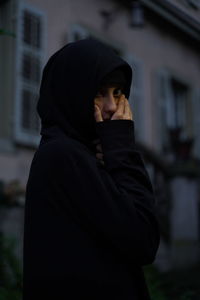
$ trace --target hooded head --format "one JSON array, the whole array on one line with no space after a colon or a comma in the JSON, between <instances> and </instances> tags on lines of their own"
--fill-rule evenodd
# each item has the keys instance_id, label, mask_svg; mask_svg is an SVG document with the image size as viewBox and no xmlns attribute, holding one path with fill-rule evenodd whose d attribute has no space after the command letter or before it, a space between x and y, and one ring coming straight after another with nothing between
<instances>
[{"instance_id":1,"label":"hooded head","mask_svg":"<svg viewBox=\"0 0 200 300\"><path fill-rule=\"evenodd\" d=\"M37 107L38 113L41 119L42 127L41 135L44 129L55 125L60 127L68 135L88 145L97 137L95 127L96 122L94 118L94 99L102 83L109 80L109 74L115 74L114 79L116 79L116 72L112 72L118 70L123 71L123 76L119 75L124 81L124 93L127 99L129 97L132 74L131 67L115 53L112 49L100 42L94 39L86 39L68 44L51 56L44 69L40 90L40 95Z\"/></svg>"}]
</instances>

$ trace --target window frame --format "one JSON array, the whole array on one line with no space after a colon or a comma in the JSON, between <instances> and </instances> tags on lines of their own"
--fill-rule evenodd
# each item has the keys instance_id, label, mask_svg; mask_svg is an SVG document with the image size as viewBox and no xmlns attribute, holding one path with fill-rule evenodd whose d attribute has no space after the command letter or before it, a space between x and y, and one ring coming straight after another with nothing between
<instances>
[{"instance_id":1,"label":"window frame","mask_svg":"<svg viewBox=\"0 0 200 300\"><path fill-rule=\"evenodd\" d=\"M189 80L183 76L172 70L165 68L160 68L157 72L157 89L156 87L157 93L156 94L157 102L156 100L157 106L157 113L156 113L158 121L157 122L157 131L159 151L163 151L165 146L170 146L167 131L167 123L163 124L163 116L162 111L167 108L164 107L167 105L169 105L169 103L173 97L172 94L172 90L170 90L170 81L173 79L187 87L188 93L187 97L193 113L194 113L194 109L193 96L194 87L190 80ZM191 123L192 128L192 132L191 136L188 136L188 138L192 138L194 136L195 132L194 122ZM163 96L162 85L164 85L160 82L164 80L165 96ZM188 127L187 124L186 127ZM168 108L171 109L170 107Z\"/></svg>"},{"instance_id":2,"label":"window frame","mask_svg":"<svg viewBox=\"0 0 200 300\"><path fill-rule=\"evenodd\" d=\"M15 142L21 144L29 146L37 146L40 140L40 136L39 134L41 125L39 123L39 129L37 133L33 133L29 132L22 128L21 122L22 118L22 95L23 87L27 86L27 90L31 92L31 91L35 90L39 95L39 88L40 82L34 85L33 82L27 84L23 78L22 71L23 54L25 50L26 51L31 54L34 55L40 59L40 77L43 69L45 55L46 49L46 16L44 12L36 8L29 4L20 2L18 8L17 21L18 19L17 26L16 51L15 79L15 88L14 125L13 132L14 130L14 138ZM23 43L23 14L25 10L26 10L32 14L39 17L41 22L41 48L34 50L28 46Z\"/></svg>"}]
</instances>

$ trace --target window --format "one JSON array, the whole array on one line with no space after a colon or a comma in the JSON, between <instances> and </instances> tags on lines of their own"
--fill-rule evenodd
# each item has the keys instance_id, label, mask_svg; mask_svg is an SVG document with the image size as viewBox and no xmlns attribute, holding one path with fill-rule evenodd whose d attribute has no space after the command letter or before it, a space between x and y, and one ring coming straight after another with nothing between
<instances>
[{"instance_id":1,"label":"window","mask_svg":"<svg viewBox=\"0 0 200 300\"><path fill-rule=\"evenodd\" d=\"M188 87L180 82L173 78L169 78L169 86L171 95L166 103L165 117L165 121L169 129L174 129L181 128L184 134L184 135L189 136L193 133L189 130L190 121L189 119L191 115L190 109L192 108L188 105L188 95L189 91Z\"/></svg>"},{"instance_id":2,"label":"window","mask_svg":"<svg viewBox=\"0 0 200 300\"><path fill-rule=\"evenodd\" d=\"M159 126L160 130L159 134L161 142L161 150L166 150L167 152L170 148L170 131L180 131L180 139L189 139L194 137L194 124L193 120L194 116L194 111L192 99L192 95L190 86L175 76L171 75L166 71L164 71L159 74L159 96L158 94L159 102L159 110L158 115L160 119Z\"/></svg>"},{"instance_id":3,"label":"window","mask_svg":"<svg viewBox=\"0 0 200 300\"><path fill-rule=\"evenodd\" d=\"M15 130L15 137L16 141L22 143L35 146L39 141L39 136L40 124L36 109L43 62L44 50L44 13L26 5L22 5L19 10L17 38L17 57L16 55L17 62L16 69L17 73L16 80L16 107Z\"/></svg>"}]
</instances>

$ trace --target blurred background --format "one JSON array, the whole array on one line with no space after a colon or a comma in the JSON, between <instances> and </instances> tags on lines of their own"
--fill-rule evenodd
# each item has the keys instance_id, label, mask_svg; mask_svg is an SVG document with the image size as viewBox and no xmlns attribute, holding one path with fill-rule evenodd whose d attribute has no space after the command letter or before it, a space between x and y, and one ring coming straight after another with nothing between
<instances>
[{"instance_id":1,"label":"blurred background","mask_svg":"<svg viewBox=\"0 0 200 300\"><path fill-rule=\"evenodd\" d=\"M32 157L40 141L40 124L36 109L42 70L49 57L66 43L88 37L98 39L111 47L133 67L133 81L131 95L129 100L134 113L137 145L142 153L153 184L157 203L157 210L161 231L161 241L155 264L143 268L153 300L176 299L174 300L200 299L200 136L200 0L56 0L0 0L0 300L21 299L21 288L23 241L23 221L25 189Z\"/></svg>"}]
</instances>

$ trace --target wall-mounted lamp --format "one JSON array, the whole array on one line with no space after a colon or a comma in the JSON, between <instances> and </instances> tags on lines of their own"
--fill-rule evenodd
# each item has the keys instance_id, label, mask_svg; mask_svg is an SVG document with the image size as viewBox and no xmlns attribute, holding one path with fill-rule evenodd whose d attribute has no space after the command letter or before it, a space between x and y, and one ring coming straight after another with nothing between
<instances>
[{"instance_id":1,"label":"wall-mounted lamp","mask_svg":"<svg viewBox=\"0 0 200 300\"><path fill-rule=\"evenodd\" d=\"M144 26L144 13L142 5L140 1L138 0L134 0L133 2L132 0L131 7L131 21L130 23L131 27L140 27Z\"/></svg>"},{"instance_id":2,"label":"wall-mounted lamp","mask_svg":"<svg viewBox=\"0 0 200 300\"><path fill-rule=\"evenodd\" d=\"M144 14L142 5L140 1L141 0L126 0L126 5L124 5L130 12L130 21L129 25L132 27L140 27L144 26ZM100 13L103 19L103 28L104 30L108 30L108 29L113 22L121 12L122 10L122 3L121 6L116 6L114 9L110 10L101 10Z\"/></svg>"},{"instance_id":3,"label":"wall-mounted lamp","mask_svg":"<svg viewBox=\"0 0 200 300\"><path fill-rule=\"evenodd\" d=\"M103 19L103 29L106 30L107 30L114 20L115 18L116 20L116 16L118 12L119 14L119 9L117 8L114 9L109 11L107 10L101 10L100 13Z\"/></svg>"}]
</instances>

